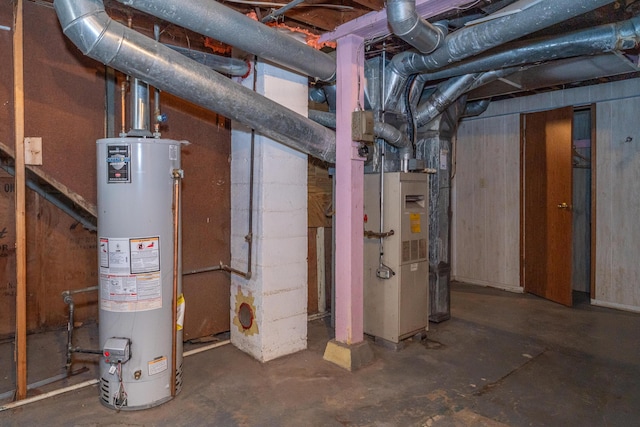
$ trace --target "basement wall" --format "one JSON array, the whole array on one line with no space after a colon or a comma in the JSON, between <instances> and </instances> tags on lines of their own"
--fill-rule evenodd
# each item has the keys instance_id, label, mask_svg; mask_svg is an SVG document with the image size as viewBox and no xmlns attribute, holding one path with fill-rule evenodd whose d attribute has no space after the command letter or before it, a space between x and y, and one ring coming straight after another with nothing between
<instances>
[{"instance_id":1,"label":"basement wall","mask_svg":"<svg viewBox=\"0 0 640 427\"><path fill-rule=\"evenodd\" d=\"M457 136L457 158L452 200L453 216L452 229L453 279L461 281L522 292L519 269L520 197L520 114L569 106L584 106L596 103L596 159L592 170L596 186L596 215L595 294L591 294L592 304L640 312L640 265L638 261L640 234L638 215L640 211L640 181L637 174L640 169L640 133L637 121L640 113L640 78L563 90L493 102L485 113L478 117L463 120Z\"/></svg>"},{"instance_id":2,"label":"basement wall","mask_svg":"<svg viewBox=\"0 0 640 427\"><path fill-rule=\"evenodd\" d=\"M43 137L43 165L37 167L95 206L96 201L95 140L106 136L105 115L106 71L103 65L84 56L63 34L54 11L49 3L26 1L24 5L24 30L25 135ZM230 125L227 119L163 92L161 105L169 120L162 129L162 137L189 141L182 154L185 177L183 181L183 269L188 271L230 262L230 204ZM29 190L27 196L27 319L29 332L65 327L68 312L60 294L67 289L77 289L97 285L96 234L85 230L66 214ZM229 275L222 271L186 276L183 283L186 305L184 338L192 339L229 330ZM13 178L0 171L0 339L11 336L15 330L15 232ZM0 51L4 54L0 66L0 142L14 148L12 32L0 29ZM76 296L76 321L94 323L97 319L97 293ZM0 25L11 28L13 24L13 2L1 2L0 7ZM172 31L184 32L171 27L164 27L161 41L182 44ZM116 132L120 131L120 94L118 86L115 91ZM153 22L136 19L134 25L152 32ZM192 40L193 44L201 45L202 40Z\"/></svg>"}]
</instances>

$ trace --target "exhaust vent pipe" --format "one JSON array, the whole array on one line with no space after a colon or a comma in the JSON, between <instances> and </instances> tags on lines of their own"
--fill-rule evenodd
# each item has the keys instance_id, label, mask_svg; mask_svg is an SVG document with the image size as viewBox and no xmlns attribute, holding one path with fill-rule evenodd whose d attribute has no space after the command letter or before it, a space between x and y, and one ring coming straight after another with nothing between
<instances>
[{"instance_id":1,"label":"exhaust vent pipe","mask_svg":"<svg viewBox=\"0 0 640 427\"><path fill-rule=\"evenodd\" d=\"M212 0L116 0L121 3L164 20L217 40L304 74L325 81L335 80L336 68L335 59L329 55L308 46L263 24Z\"/></svg>"},{"instance_id":2,"label":"exhaust vent pipe","mask_svg":"<svg viewBox=\"0 0 640 427\"><path fill-rule=\"evenodd\" d=\"M328 129L230 80L207 67L189 59L177 52L112 20L106 13L101 0L55 0L54 6L65 35L86 55L124 73L141 79L159 89L173 94L215 112L248 125L265 135L297 150L331 163L335 162L335 132ZM184 7L194 2L184 2Z\"/></svg>"}]
</instances>

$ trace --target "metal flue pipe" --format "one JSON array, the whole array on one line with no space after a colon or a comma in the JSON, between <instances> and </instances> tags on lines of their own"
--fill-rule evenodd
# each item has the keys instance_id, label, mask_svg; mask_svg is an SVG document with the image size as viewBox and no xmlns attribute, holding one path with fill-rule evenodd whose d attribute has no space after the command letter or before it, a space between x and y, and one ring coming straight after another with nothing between
<instances>
[{"instance_id":1,"label":"metal flue pipe","mask_svg":"<svg viewBox=\"0 0 640 427\"><path fill-rule=\"evenodd\" d=\"M405 84L411 74L421 73L441 68L527 35L613 2L613 0L542 0L521 11L496 18L482 23L464 28L448 35L441 47L431 54L425 55L414 52L403 52L394 56L392 62L387 69L386 79L388 83L385 93L385 102L389 101Z\"/></svg>"},{"instance_id":2,"label":"metal flue pipe","mask_svg":"<svg viewBox=\"0 0 640 427\"><path fill-rule=\"evenodd\" d=\"M416 4L415 0L389 0L387 3L387 17L388 23L394 34L415 48L422 53L427 54L432 52L438 48L442 43L446 35L446 29L439 25L433 25L419 16L416 10Z\"/></svg>"},{"instance_id":3,"label":"metal flue pipe","mask_svg":"<svg viewBox=\"0 0 640 427\"><path fill-rule=\"evenodd\" d=\"M629 20L576 31L557 37L549 37L506 47L500 51L468 60L451 67L438 71L424 74L423 78L430 80L438 80L466 74L502 68L580 56L632 49L640 44L640 17L637 16Z\"/></svg>"},{"instance_id":4,"label":"metal flue pipe","mask_svg":"<svg viewBox=\"0 0 640 427\"><path fill-rule=\"evenodd\" d=\"M217 40L304 74L325 81L335 80L336 63L334 58L278 31L229 8L213 0L117 0L121 3L164 20Z\"/></svg>"},{"instance_id":5,"label":"metal flue pipe","mask_svg":"<svg viewBox=\"0 0 640 427\"><path fill-rule=\"evenodd\" d=\"M234 82L205 66L191 60L163 45L112 20L106 13L101 0L55 0L54 5L64 32L84 54L122 72L144 80L155 87L173 94L215 112L248 125L265 135L295 149L328 162L335 162L335 132L328 129ZM184 2L185 7L194 2Z\"/></svg>"}]
</instances>

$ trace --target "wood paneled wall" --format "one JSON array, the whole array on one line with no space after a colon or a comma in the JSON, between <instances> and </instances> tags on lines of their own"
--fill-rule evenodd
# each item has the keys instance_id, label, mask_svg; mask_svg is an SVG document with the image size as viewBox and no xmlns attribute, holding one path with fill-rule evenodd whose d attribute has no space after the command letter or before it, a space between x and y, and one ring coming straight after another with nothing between
<instances>
[{"instance_id":1,"label":"wood paneled wall","mask_svg":"<svg viewBox=\"0 0 640 427\"><path fill-rule=\"evenodd\" d=\"M453 218L453 269L456 280L490 285L502 288L519 288L519 195L520 191L519 128L519 117L517 113L506 116L464 122L458 131L454 183L455 192L452 200Z\"/></svg>"},{"instance_id":2,"label":"wood paneled wall","mask_svg":"<svg viewBox=\"0 0 640 427\"><path fill-rule=\"evenodd\" d=\"M640 78L563 90L494 102L482 116L463 120L457 138L457 161L453 200L453 277L458 280L516 290L520 289L519 267L519 150L520 140L519 113L547 110L567 106L583 106L596 103L596 161L593 172L596 183L596 220L595 294L590 295L594 304L636 311L640 311L640 264L637 260L640 254L640 223L637 219L640 208L640 182L637 177L640 166L640 129L637 124L637 117L640 112Z\"/></svg>"},{"instance_id":3,"label":"wood paneled wall","mask_svg":"<svg viewBox=\"0 0 640 427\"><path fill-rule=\"evenodd\" d=\"M630 308L640 311L640 130L637 119L640 114L640 94L635 97L598 103L596 114L596 174L597 190L596 219L597 227L596 274L595 299L603 305L621 306L619 308Z\"/></svg>"}]
</instances>

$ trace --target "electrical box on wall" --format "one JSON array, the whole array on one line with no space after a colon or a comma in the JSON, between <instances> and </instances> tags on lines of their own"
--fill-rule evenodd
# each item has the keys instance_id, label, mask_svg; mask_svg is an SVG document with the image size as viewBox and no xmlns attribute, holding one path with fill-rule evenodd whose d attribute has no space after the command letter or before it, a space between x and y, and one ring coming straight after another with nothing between
<instances>
[{"instance_id":1,"label":"electrical box on wall","mask_svg":"<svg viewBox=\"0 0 640 427\"><path fill-rule=\"evenodd\" d=\"M380 257L380 238L365 238L364 245L364 332L387 341L395 343L428 329L429 294L428 229L428 174L392 172L384 174L384 203L383 210L385 232L395 231L383 239L384 249L382 259ZM365 174L365 230L378 232L380 223L380 174Z\"/></svg>"},{"instance_id":2,"label":"electrical box on wall","mask_svg":"<svg viewBox=\"0 0 640 427\"><path fill-rule=\"evenodd\" d=\"M372 111L357 110L352 113L352 140L354 141L370 143L374 141L374 117Z\"/></svg>"}]
</instances>

